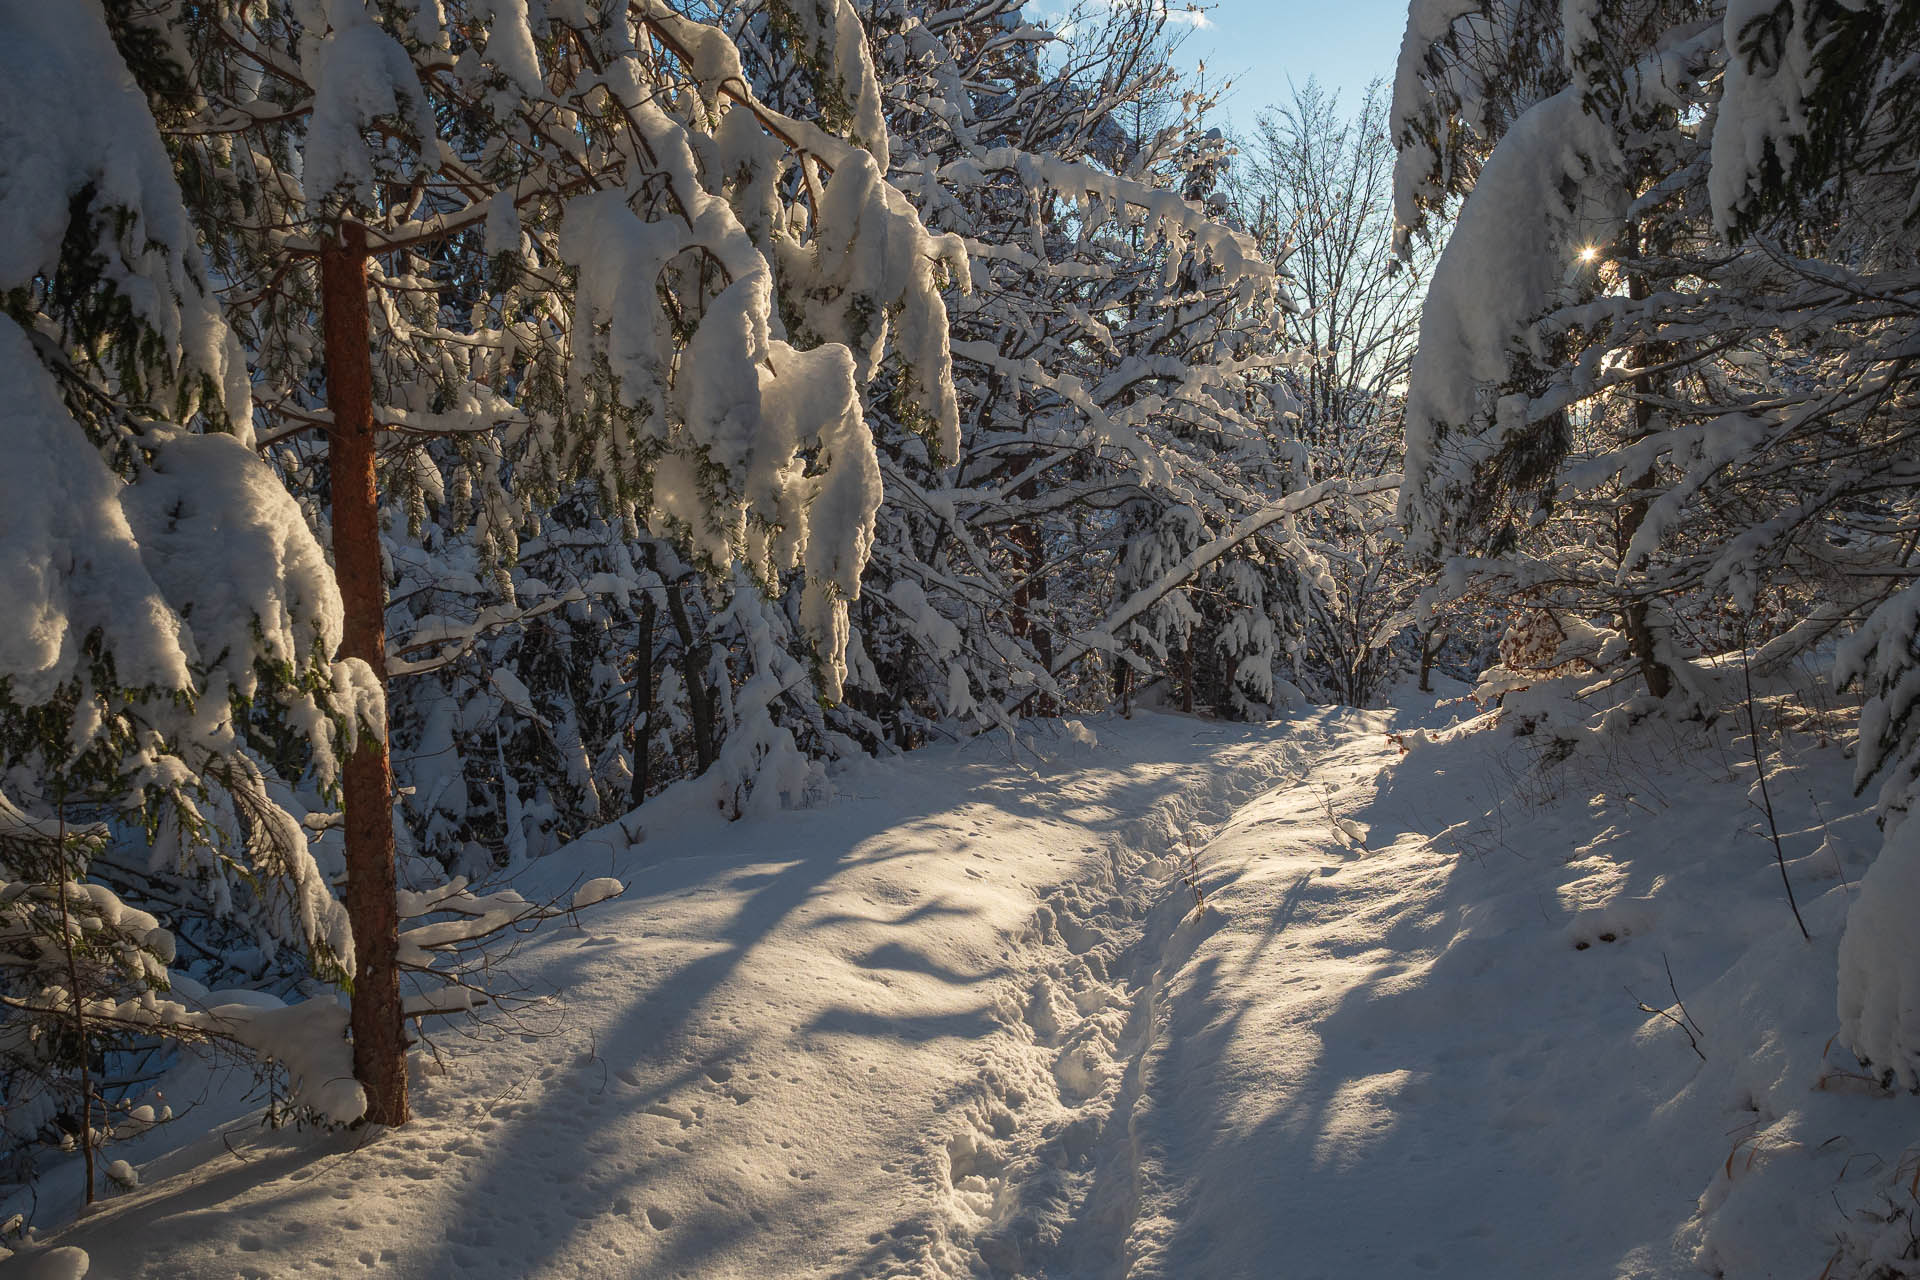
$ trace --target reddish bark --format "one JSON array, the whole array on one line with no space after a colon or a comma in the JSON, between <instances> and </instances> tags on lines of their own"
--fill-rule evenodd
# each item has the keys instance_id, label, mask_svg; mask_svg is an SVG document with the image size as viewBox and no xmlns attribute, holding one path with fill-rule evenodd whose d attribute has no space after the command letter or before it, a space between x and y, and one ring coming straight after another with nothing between
<instances>
[{"instance_id":1,"label":"reddish bark","mask_svg":"<svg viewBox=\"0 0 1920 1280\"><path fill-rule=\"evenodd\" d=\"M345 613L341 656L365 659L385 689L385 584L380 545L372 399L371 344L366 275L368 255L365 229L346 223L339 242L324 240L320 256L325 371L333 423L328 433L334 561ZM344 765L346 900L356 956L350 1020L355 1074L368 1098L367 1120L384 1125L401 1125L409 1118L405 1053L406 1040L399 986L397 904L389 758L384 725L379 739L363 735Z\"/></svg>"}]
</instances>

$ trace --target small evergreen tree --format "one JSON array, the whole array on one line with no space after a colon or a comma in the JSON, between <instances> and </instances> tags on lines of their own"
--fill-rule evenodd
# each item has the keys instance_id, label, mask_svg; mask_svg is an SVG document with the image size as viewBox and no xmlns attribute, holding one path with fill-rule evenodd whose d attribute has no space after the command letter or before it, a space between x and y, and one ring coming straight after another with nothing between
<instances>
[{"instance_id":1,"label":"small evergreen tree","mask_svg":"<svg viewBox=\"0 0 1920 1280\"><path fill-rule=\"evenodd\" d=\"M0 768L0 999L7 1013L0 1062L11 1139L74 1141L88 1157L109 1127L90 1067L116 1048L160 1035L249 1037L245 1029L159 999L173 984L174 935L136 902L164 881L175 892L175 913L226 917L267 950L291 949L324 978L341 979L355 960L346 920L310 850L290 782L335 795L341 754L380 717L379 692L363 662L336 659L343 614L333 576L299 509L256 453L245 355L225 321L174 174L143 93L178 83L180 67L90 6L6 6L9 43L0 111L35 147L0 181L0 220L10 229L0 269L0 382L7 404L0 502ZM334 1093L327 1108L343 1119L358 1113L358 1099Z\"/></svg>"}]
</instances>

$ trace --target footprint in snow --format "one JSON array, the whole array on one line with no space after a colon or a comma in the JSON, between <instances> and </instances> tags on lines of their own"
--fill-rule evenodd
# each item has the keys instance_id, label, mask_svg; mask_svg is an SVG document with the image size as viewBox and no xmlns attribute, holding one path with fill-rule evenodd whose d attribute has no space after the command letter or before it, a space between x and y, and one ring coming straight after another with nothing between
<instances>
[{"instance_id":1,"label":"footprint in snow","mask_svg":"<svg viewBox=\"0 0 1920 1280\"><path fill-rule=\"evenodd\" d=\"M1575 912L1567 927L1567 934L1575 950L1588 950L1595 942L1610 943L1638 934L1646 934L1652 931L1658 920L1657 910L1651 898L1625 898L1601 907L1585 909Z\"/></svg>"}]
</instances>

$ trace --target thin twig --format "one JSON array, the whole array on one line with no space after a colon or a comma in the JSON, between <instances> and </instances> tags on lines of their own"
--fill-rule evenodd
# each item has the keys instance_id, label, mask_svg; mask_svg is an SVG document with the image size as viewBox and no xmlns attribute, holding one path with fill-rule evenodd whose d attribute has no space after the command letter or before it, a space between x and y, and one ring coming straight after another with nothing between
<instances>
[{"instance_id":1,"label":"thin twig","mask_svg":"<svg viewBox=\"0 0 1920 1280\"><path fill-rule=\"evenodd\" d=\"M1791 909L1804 940L1811 942L1811 937L1797 904L1797 900L1786 868L1783 849L1770 796L1766 770L1759 746L1757 719L1755 714L1750 665L1750 652L1743 635L1742 666L1745 702L1749 723L1750 746L1758 777L1763 809L1766 816L1780 874Z\"/></svg>"},{"instance_id":2,"label":"thin twig","mask_svg":"<svg viewBox=\"0 0 1920 1280\"><path fill-rule=\"evenodd\" d=\"M1704 1035L1704 1032L1686 1009L1683 1001L1679 995L1670 962L1664 950L1661 954L1666 974L1669 980L1670 993L1674 996L1675 1005L1679 1008L1682 1015L1694 1031Z\"/></svg>"},{"instance_id":3,"label":"thin twig","mask_svg":"<svg viewBox=\"0 0 1920 1280\"><path fill-rule=\"evenodd\" d=\"M1661 1017L1679 1027L1688 1038L1690 1046L1703 1063L1708 1059L1700 1047L1693 1031L1684 1021L1665 1010L1656 1008L1635 997L1638 1010L1645 1013ZM1627 988L1629 995L1633 996L1631 989Z\"/></svg>"},{"instance_id":4,"label":"thin twig","mask_svg":"<svg viewBox=\"0 0 1920 1280\"><path fill-rule=\"evenodd\" d=\"M1190 837L1182 837L1187 853L1182 877L1193 895L1195 911L1203 911L1206 905L1203 891L1200 885L1198 853Z\"/></svg>"},{"instance_id":5,"label":"thin twig","mask_svg":"<svg viewBox=\"0 0 1920 1280\"><path fill-rule=\"evenodd\" d=\"M1708 1060L1700 1046L1695 1028L1691 1023L1690 1015L1684 1018L1675 1016L1667 1010L1656 1008L1639 999L1630 988L1625 988L1639 1010L1645 1013L1663 1018L1679 1028L1687 1037L1690 1046L1703 1063ZM1672 989L1672 975L1670 965L1667 971ZM1675 1001L1679 1004L1679 998L1675 989ZM1684 1004L1680 1004L1681 1012L1685 1014Z\"/></svg>"}]
</instances>

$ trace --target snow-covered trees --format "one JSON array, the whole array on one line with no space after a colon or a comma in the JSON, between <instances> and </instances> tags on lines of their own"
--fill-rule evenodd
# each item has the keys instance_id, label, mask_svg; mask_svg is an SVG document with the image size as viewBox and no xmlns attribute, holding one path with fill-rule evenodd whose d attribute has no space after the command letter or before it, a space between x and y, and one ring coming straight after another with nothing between
<instances>
[{"instance_id":1,"label":"snow-covered trees","mask_svg":"<svg viewBox=\"0 0 1920 1280\"><path fill-rule=\"evenodd\" d=\"M378 5L356 1L8 10L7 33L20 61L9 181L8 382L24 464L8 473L12 612L31 620L6 646L9 787L27 805L10 848L33 843L67 804L123 804L132 796L161 848L206 842L210 804L244 842L215 871L239 867L284 941L311 947L325 976L345 977L357 958L304 833L284 809L324 808L340 780L336 749L361 734L345 768L347 894L359 968L353 971L357 1073L372 1087L371 1116L394 1123L406 1117L390 782L382 693L388 572L381 542L433 519L447 541L473 547L474 585L497 592L480 632L533 611L517 607L508 569L545 506L567 499L656 536L736 597L736 628L784 678L789 646L827 697L837 696L880 484L860 386L885 360L910 382L911 403L935 451L957 432L941 289L959 243L931 236L885 181L885 137L859 25L844 4L800 20L833 57L807 67L850 95L863 140L777 114L756 98L721 31L657 5L530 15L523 5ZM708 717L723 703L753 730L729 745L744 787L781 734L764 720L766 695L717 697L689 665ZM748 616L783 574L796 583L790 627ZM593 595L656 590L682 622L677 582L592 581ZM59 108L54 83L105 84L98 106ZM402 646L428 655L463 639L438 621ZM59 839L42 868L55 882L75 877ZM310 515L334 535L331 572L307 526ZM276 767L305 790L300 804L273 789ZM8 925L39 928L32 894ZM250 448L258 439L282 467L277 479Z\"/></svg>"},{"instance_id":2,"label":"snow-covered trees","mask_svg":"<svg viewBox=\"0 0 1920 1280\"><path fill-rule=\"evenodd\" d=\"M1692 657L1737 649L1762 671L1865 624L1841 649L1840 677L1865 685L1861 786L1884 768L1892 829L1911 779L1912 574L1920 381L1912 357L1920 306L1920 206L1914 202L1920 131L1912 112L1920 18L1912 4L1459 4L1438 0L1413 6L1396 95L1400 216L1411 231L1428 211L1464 196L1458 223L1436 267L1408 396L1408 476L1400 507L1417 545L1559 617L1568 643L1553 659L1579 658L1606 678L1639 678L1651 696L1711 713L1724 697ZM1899 1010L1913 986L1914 952L1879 922L1913 913L1898 832L1856 907L1840 988L1844 1034L1865 1055L1910 1080L1914 1033Z\"/></svg>"},{"instance_id":3,"label":"snow-covered trees","mask_svg":"<svg viewBox=\"0 0 1920 1280\"><path fill-rule=\"evenodd\" d=\"M1333 95L1311 80L1286 102L1261 114L1232 184L1236 204L1272 257L1284 257L1290 288L1301 310L1289 327L1301 350L1276 376L1298 405L1295 427L1297 484L1340 478L1368 482L1401 470L1401 409L1430 255L1403 264L1393 253L1392 179L1395 153L1387 128L1383 87L1371 85L1349 117ZM1401 552L1389 498L1339 496L1302 515L1302 528L1326 562L1327 586L1298 593L1297 679L1311 694L1364 706L1417 660L1413 610L1423 574Z\"/></svg>"},{"instance_id":4,"label":"snow-covered trees","mask_svg":"<svg viewBox=\"0 0 1920 1280\"><path fill-rule=\"evenodd\" d=\"M1699 704L1714 698L1687 669L1687 655L1751 640L1763 667L1792 657L1870 607L1896 543L1883 507L1908 451L1900 403L1904 258L1875 174L1838 152L1822 178L1790 193L1775 171L1772 196L1742 213L1727 203L1731 140L1754 123L1738 63L1772 54L1745 49L1745 11L1640 6L1560 17L1520 4L1424 28L1439 6L1420 6L1403 57L1396 121L1402 144L1401 217L1412 220L1453 193L1466 194L1458 225L1437 268L1410 387L1408 481L1401 508L1423 550L1480 556L1473 567L1552 610L1609 616L1589 656L1604 670L1635 670L1660 697L1677 687ZM1490 43L1510 52L1527 32L1535 43L1525 67L1476 59ZM1870 93L1855 103L1864 123L1885 110Z\"/></svg>"},{"instance_id":5,"label":"snow-covered trees","mask_svg":"<svg viewBox=\"0 0 1920 1280\"><path fill-rule=\"evenodd\" d=\"M1261 113L1230 183L1238 210L1253 226L1269 256L1284 257L1291 291L1300 309L1291 331L1301 345L1300 356L1287 371L1299 402L1298 434L1309 447L1328 456L1348 474L1376 474L1395 469L1398 401L1416 338L1419 304L1429 263L1423 255L1405 265L1392 253L1394 146L1387 130L1386 88L1376 81L1349 111L1318 82L1310 80L1286 101Z\"/></svg>"},{"instance_id":6,"label":"snow-covered trees","mask_svg":"<svg viewBox=\"0 0 1920 1280\"><path fill-rule=\"evenodd\" d=\"M1279 358L1277 274L1250 237L1228 224L1220 184L1228 157L1222 137L1203 126L1203 100L1179 96L1165 53L1165 15L1147 4L1084 13L1063 39L1036 26L1012 2L922 15L903 5L876 28L890 33L876 62L896 111L897 178L933 227L963 235L969 251L973 295L950 300L962 434L951 471L916 447L884 399L874 404L886 481L873 574L855 629L872 672L854 681L852 733L911 741L942 716L1001 725L1010 712L1106 698L1138 677L1172 676L1181 691L1231 710L1270 700L1276 653L1265 588L1237 604L1200 581L1212 562L1191 565L1150 616L1116 622L1115 613L1160 563L1171 564L1279 491L1285 400L1272 401L1265 376ZM1273 576L1291 576L1293 560L1278 526L1270 537L1232 542L1239 557L1264 556ZM1091 653L1108 655L1103 671L1073 665Z\"/></svg>"},{"instance_id":7,"label":"snow-covered trees","mask_svg":"<svg viewBox=\"0 0 1920 1280\"><path fill-rule=\"evenodd\" d=\"M265 982L284 995L351 986L350 1043L328 999L301 1044L351 1046L361 1084L306 1101L335 1118L406 1119L405 1017L462 1003L407 911L508 923L551 912L466 886L612 819L684 777L734 815L823 795L823 759L917 740L944 722L994 727L1165 677L1187 703L1252 716L1279 700L1329 553L1293 521L1349 480L1313 487L1290 443L1276 263L1226 212L1227 145L1169 68L1160 7L1118 4L1054 34L1027 22L1013 0L929 13L903 3L594 4L443 0L85 3L7 6L0 368L16 465L0 473L3 604L26 623L0 637L4 898L10 1008L56 1029L6 1066L21 1082L84 1067L108 1024L87 1000L153 1003L169 981L169 937L194 951L191 982ZM240 1016L193 1034L254 1035ZM57 84L105 85L76 108Z\"/></svg>"},{"instance_id":8,"label":"snow-covered trees","mask_svg":"<svg viewBox=\"0 0 1920 1280\"><path fill-rule=\"evenodd\" d=\"M142 16L146 31L186 47L192 70L168 102L180 117L169 126L257 377L261 432L279 444L293 486L325 501L348 610L348 649L385 671L381 493L414 529L473 546L495 625L517 620L510 567L521 541L564 494L678 549L714 583L797 581L797 627L822 694L837 698L845 662L847 602L857 596L881 489L859 389L883 360L901 363L929 438L949 442L956 428L941 287L959 244L929 236L884 175L888 157L858 20L845 4L826 6L809 75L830 78L871 136L851 139L773 110L756 97L727 34L662 6L382 5L332 3L164 8ZM398 992L371 993L396 943L385 752L371 748L348 766L348 899L367 936L354 1004L373 1009L355 1044L398 1062ZM403 1080L389 1064L377 1117L404 1117ZM436 616L398 645L430 653L430 638L459 641ZM312 472L305 432L327 436L329 475ZM375 478L375 443L385 452L384 484Z\"/></svg>"}]
</instances>

